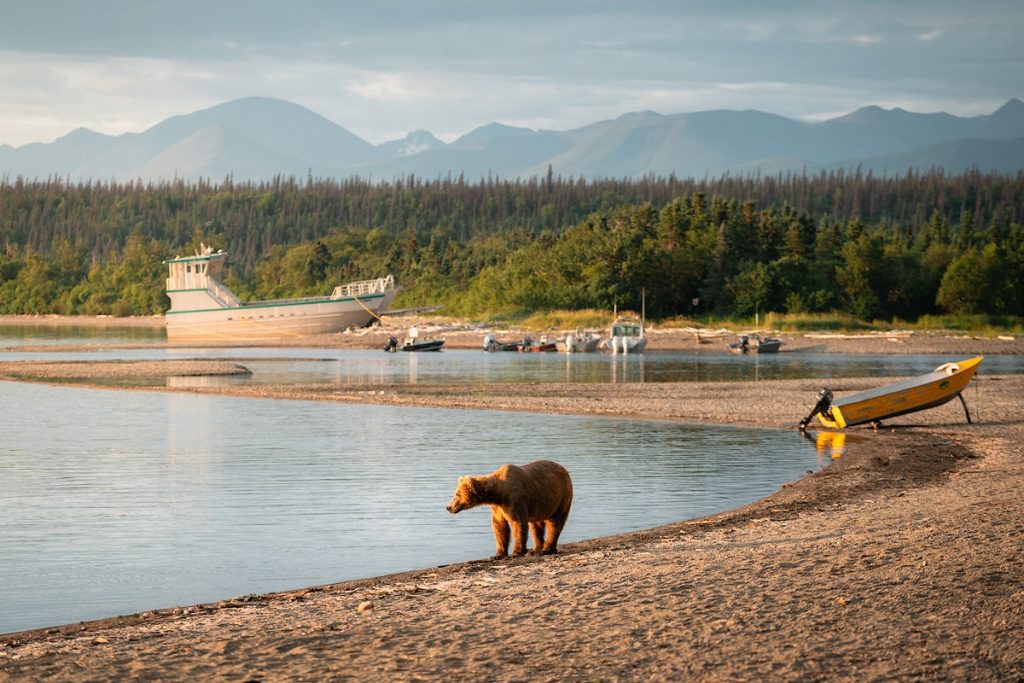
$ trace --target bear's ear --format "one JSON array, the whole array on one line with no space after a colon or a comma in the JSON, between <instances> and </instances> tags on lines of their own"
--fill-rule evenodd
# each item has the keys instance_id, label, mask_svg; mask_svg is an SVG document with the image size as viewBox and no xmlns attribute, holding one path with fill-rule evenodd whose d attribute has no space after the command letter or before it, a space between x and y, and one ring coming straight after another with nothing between
<instances>
[{"instance_id":1,"label":"bear's ear","mask_svg":"<svg viewBox=\"0 0 1024 683\"><path fill-rule=\"evenodd\" d=\"M470 478L469 476L460 476L458 481L459 485L462 485L467 482Z\"/></svg>"}]
</instances>

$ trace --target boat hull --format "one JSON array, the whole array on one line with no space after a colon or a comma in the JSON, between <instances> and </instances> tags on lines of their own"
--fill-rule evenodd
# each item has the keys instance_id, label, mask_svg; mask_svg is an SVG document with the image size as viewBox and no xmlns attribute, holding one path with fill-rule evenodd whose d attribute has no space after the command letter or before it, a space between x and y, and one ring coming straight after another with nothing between
<instances>
[{"instance_id":1,"label":"boat hull","mask_svg":"<svg viewBox=\"0 0 1024 683\"><path fill-rule=\"evenodd\" d=\"M436 352L441 350L446 340L441 340L435 340L407 343L396 350L401 352Z\"/></svg>"},{"instance_id":2,"label":"boat hull","mask_svg":"<svg viewBox=\"0 0 1024 683\"><path fill-rule=\"evenodd\" d=\"M931 373L838 399L832 400L829 408L816 415L823 426L834 428L843 428L882 420L939 406L957 397L972 379L983 357L978 357L941 366Z\"/></svg>"},{"instance_id":3,"label":"boat hull","mask_svg":"<svg viewBox=\"0 0 1024 683\"><path fill-rule=\"evenodd\" d=\"M174 343L227 342L279 340L311 335L341 332L349 328L366 326L375 320L378 311L387 307L391 297L387 293L351 299L334 300L329 298L261 303L232 307L190 311L168 311L165 317L168 342Z\"/></svg>"}]
</instances>

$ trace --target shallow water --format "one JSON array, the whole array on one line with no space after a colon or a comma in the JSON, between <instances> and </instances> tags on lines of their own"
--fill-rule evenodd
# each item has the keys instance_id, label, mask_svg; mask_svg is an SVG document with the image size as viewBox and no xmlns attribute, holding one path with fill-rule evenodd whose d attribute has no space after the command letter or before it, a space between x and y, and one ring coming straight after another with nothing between
<instances>
[{"instance_id":1,"label":"shallow water","mask_svg":"<svg viewBox=\"0 0 1024 683\"><path fill-rule=\"evenodd\" d=\"M0 324L0 347L13 347L29 345L72 345L162 343L166 343L166 335L163 327L129 327L79 325L11 324Z\"/></svg>"},{"instance_id":2,"label":"shallow water","mask_svg":"<svg viewBox=\"0 0 1024 683\"><path fill-rule=\"evenodd\" d=\"M555 353L542 354L494 353L462 349L445 350L439 353L392 353L363 349L257 348L171 348L165 347L122 349L99 346L93 351L22 352L14 350L0 352L0 360L79 361L115 360L230 359L249 368L253 375L209 378L203 382L210 385L288 383L308 383L341 385L540 382L611 383L703 381L758 381L762 380L916 375L930 372L941 364L963 358L932 354L902 355L793 352L761 356L740 356L723 352L651 352L637 356L615 356L605 353L572 355ZM1024 356L986 356L978 374L1018 374L1024 372Z\"/></svg>"},{"instance_id":3,"label":"shallow water","mask_svg":"<svg viewBox=\"0 0 1024 683\"><path fill-rule=\"evenodd\" d=\"M162 393L109 391L0 382L0 410L5 426L0 451L0 632L10 631L381 574L490 556L495 551L486 508L450 515L444 510L460 474L485 474L503 463L550 457L564 464L573 475L576 494L563 541L585 539L710 514L761 498L823 463L812 444L792 432L617 419L264 400Z\"/></svg>"}]
</instances>

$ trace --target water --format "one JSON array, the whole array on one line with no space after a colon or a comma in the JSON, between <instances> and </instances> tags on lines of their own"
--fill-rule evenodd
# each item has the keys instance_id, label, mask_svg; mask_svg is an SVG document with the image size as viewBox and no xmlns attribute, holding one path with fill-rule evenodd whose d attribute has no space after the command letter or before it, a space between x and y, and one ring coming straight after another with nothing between
<instances>
[{"instance_id":1,"label":"water","mask_svg":"<svg viewBox=\"0 0 1024 683\"><path fill-rule=\"evenodd\" d=\"M563 463L573 475L576 495L563 541L570 542L709 514L759 499L821 464L812 444L791 432L616 419L477 411L452 411L296 401L272 401L140 391L124 392L0 382L3 437L0 447L0 632L10 631L381 574L491 556L495 549L486 508L450 515L444 509L461 474L484 474L504 463L547 457Z\"/></svg>"},{"instance_id":2,"label":"water","mask_svg":"<svg viewBox=\"0 0 1024 683\"><path fill-rule=\"evenodd\" d=\"M15 324L0 324L0 346L11 347L34 345L72 345L113 344L166 343L166 335L163 327L130 327L77 325Z\"/></svg>"},{"instance_id":3,"label":"water","mask_svg":"<svg viewBox=\"0 0 1024 683\"><path fill-rule=\"evenodd\" d=\"M451 516L443 510L460 474L483 474L503 463L550 457L569 467L577 493L563 540L568 542L710 514L763 497L845 448L845 441L819 444L822 455L793 433L617 419L252 400L226 397L107 391L0 382L0 632L30 628L424 567L489 556L494 548L486 509ZM238 349L172 348L162 343L162 330L100 331L91 328L0 328L0 360L119 360L213 358L235 360L254 371L248 378L168 378L167 383L391 384L395 383L755 381L782 378L918 375L956 358L932 355L840 355L806 351L743 357L719 351L653 352L640 356L486 353L476 350L446 350L439 354L386 354L378 350L275 348ZM1024 356L987 356L980 373L1024 373ZM21 346L88 345L89 351L20 351Z\"/></svg>"},{"instance_id":4,"label":"water","mask_svg":"<svg viewBox=\"0 0 1024 683\"><path fill-rule=\"evenodd\" d=\"M389 353L368 349L270 348L177 348L165 347L119 349L99 346L93 351L28 352L13 350L0 352L0 360L81 361L115 360L228 359L250 368L252 376L209 378L205 383L215 385L243 384L296 383L359 385L464 383L555 382L598 383L706 381L745 381L876 376L906 376L928 373L944 363L963 358L932 354L902 355L793 352L761 356L741 356L724 352L651 352L634 357L606 354L557 354L486 353L478 350L453 349L435 353ZM1024 372L1024 356L994 355L985 357L979 374L1018 374Z\"/></svg>"}]
</instances>

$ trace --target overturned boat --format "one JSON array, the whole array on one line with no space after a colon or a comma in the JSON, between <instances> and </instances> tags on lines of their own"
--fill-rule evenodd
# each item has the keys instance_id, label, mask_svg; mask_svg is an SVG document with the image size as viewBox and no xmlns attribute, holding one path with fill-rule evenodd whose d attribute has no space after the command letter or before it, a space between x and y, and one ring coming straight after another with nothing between
<instances>
[{"instance_id":1,"label":"overturned boat","mask_svg":"<svg viewBox=\"0 0 1024 683\"><path fill-rule=\"evenodd\" d=\"M283 339L315 334L339 332L349 328L366 326L375 320L387 309L397 292L392 276L337 286L329 296L250 302L243 302L222 283L224 258L228 255L222 250L216 252L204 245L194 256L173 258L162 262L170 268L165 290L172 304L165 317L168 342L238 342Z\"/></svg>"},{"instance_id":2,"label":"overturned boat","mask_svg":"<svg viewBox=\"0 0 1024 683\"><path fill-rule=\"evenodd\" d=\"M970 359L941 365L930 373L836 399L828 388L823 388L818 395L818 401L808 416L801 421L800 428L803 432L816 415L821 424L830 428L841 428L868 423L879 423L881 420L939 406L957 397L961 399L969 424L971 419L961 392L965 389L983 360L983 355Z\"/></svg>"}]
</instances>

